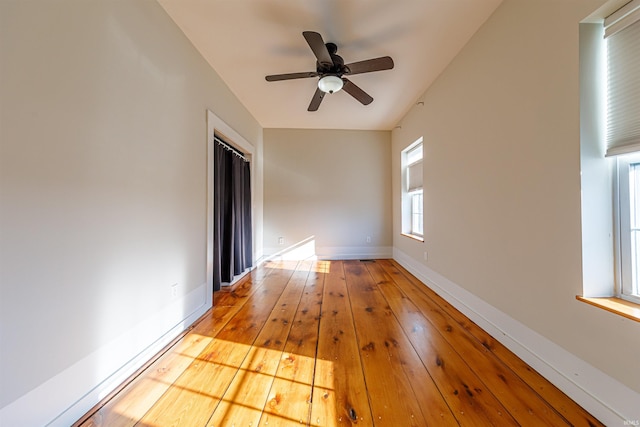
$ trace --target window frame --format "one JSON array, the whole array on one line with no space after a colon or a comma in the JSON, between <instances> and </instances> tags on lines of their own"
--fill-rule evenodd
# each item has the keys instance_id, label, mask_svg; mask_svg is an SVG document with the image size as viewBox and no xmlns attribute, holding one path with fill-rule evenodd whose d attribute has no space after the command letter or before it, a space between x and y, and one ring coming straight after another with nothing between
<instances>
[{"instance_id":1,"label":"window frame","mask_svg":"<svg viewBox=\"0 0 640 427\"><path fill-rule=\"evenodd\" d=\"M422 182L419 188L413 189L410 188L410 167L420 162L424 163L424 150L423 137L421 137L401 151L402 195L401 211L402 221L402 234L420 241L424 241L424 182ZM414 212L414 203L415 197L420 197L421 201L420 212ZM416 216L420 218L420 229L416 229L414 222ZM417 150L420 150L420 154L416 155Z\"/></svg>"},{"instance_id":2,"label":"window frame","mask_svg":"<svg viewBox=\"0 0 640 427\"><path fill-rule=\"evenodd\" d=\"M619 226L619 194L617 157L630 152L621 150L610 151L607 135L608 85L608 43L604 36L606 27L605 22L618 14L619 4L612 4L599 10L592 16L601 20L586 20L580 23L579 29L580 103L580 165L581 199L582 261L582 291L576 299L640 323L640 304L622 298ZM640 0L634 0L622 8L627 9L633 2L637 5Z\"/></svg>"}]
</instances>

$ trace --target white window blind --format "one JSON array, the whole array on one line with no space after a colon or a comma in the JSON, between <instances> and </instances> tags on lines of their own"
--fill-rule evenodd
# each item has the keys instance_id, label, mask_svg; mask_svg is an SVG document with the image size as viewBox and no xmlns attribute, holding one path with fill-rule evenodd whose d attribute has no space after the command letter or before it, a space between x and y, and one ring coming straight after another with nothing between
<instances>
[{"instance_id":1,"label":"white window blind","mask_svg":"<svg viewBox=\"0 0 640 427\"><path fill-rule=\"evenodd\" d=\"M408 166L408 191L410 192L414 191L421 190L423 186L423 170L422 159Z\"/></svg>"},{"instance_id":2,"label":"white window blind","mask_svg":"<svg viewBox=\"0 0 640 427\"><path fill-rule=\"evenodd\" d=\"M640 151L640 0L633 0L617 11L605 20L605 36L607 44L607 156L612 156Z\"/></svg>"},{"instance_id":3,"label":"white window blind","mask_svg":"<svg viewBox=\"0 0 640 427\"><path fill-rule=\"evenodd\" d=\"M422 163L423 155L423 146L421 142L406 152L407 176L407 191L410 192L421 190L423 186L423 167Z\"/></svg>"}]
</instances>

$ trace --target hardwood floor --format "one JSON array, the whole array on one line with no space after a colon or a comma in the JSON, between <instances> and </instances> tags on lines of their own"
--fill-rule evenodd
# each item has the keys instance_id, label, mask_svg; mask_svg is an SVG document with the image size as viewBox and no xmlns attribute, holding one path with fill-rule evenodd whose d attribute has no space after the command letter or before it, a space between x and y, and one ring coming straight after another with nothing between
<instances>
[{"instance_id":1,"label":"hardwood floor","mask_svg":"<svg viewBox=\"0 0 640 427\"><path fill-rule=\"evenodd\" d=\"M348 425L375 426L520 425L524 426L601 425L598 421L486 333L390 259L371 261L337 261L271 262L261 266L232 290L215 293L214 308L193 329L93 414L89 414L76 424L86 426L142 426L149 427L180 426L331 426Z\"/></svg>"}]
</instances>

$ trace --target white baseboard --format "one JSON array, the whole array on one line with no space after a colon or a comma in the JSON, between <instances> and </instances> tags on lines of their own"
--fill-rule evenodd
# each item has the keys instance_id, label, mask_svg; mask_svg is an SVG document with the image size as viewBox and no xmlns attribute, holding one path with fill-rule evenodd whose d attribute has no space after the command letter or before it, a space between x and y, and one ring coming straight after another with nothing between
<instances>
[{"instance_id":1,"label":"white baseboard","mask_svg":"<svg viewBox=\"0 0 640 427\"><path fill-rule=\"evenodd\" d=\"M640 419L640 394L604 373L471 293L394 247L393 258L400 264L457 309L468 317L584 408L606 425L636 425Z\"/></svg>"},{"instance_id":2,"label":"white baseboard","mask_svg":"<svg viewBox=\"0 0 640 427\"><path fill-rule=\"evenodd\" d=\"M392 258L392 247L370 246L361 246L359 247L318 247L316 251L318 259L325 260L343 260L366 259L385 259Z\"/></svg>"},{"instance_id":3,"label":"white baseboard","mask_svg":"<svg viewBox=\"0 0 640 427\"><path fill-rule=\"evenodd\" d=\"M296 245L289 248L264 248L264 258L260 260L262 262L275 259L296 260L314 258L322 260L341 260L364 259L387 259L392 258L392 247L382 246L335 247L318 247L306 243L302 245Z\"/></svg>"},{"instance_id":4,"label":"white baseboard","mask_svg":"<svg viewBox=\"0 0 640 427\"><path fill-rule=\"evenodd\" d=\"M39 427L43 426L68 427L80 418L206 312L211 306L211 302L206 301L206 285L202 285L112 341L23 396L0 410L0 426Z\"/></svg>"}]
</instances>

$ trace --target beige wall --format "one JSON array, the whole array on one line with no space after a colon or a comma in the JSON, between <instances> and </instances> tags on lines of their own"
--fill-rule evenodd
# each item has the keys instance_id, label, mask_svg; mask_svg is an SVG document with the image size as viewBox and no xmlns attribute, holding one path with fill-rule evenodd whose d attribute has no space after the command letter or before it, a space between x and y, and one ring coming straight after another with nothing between
<instances>
[{"instance_id":1,"label":"beige wall","mask_svg":"<svg viewBox=\"0 0 640 427\"><path fill-rule=\"evenodd\" d=\"M340 257L357 258L375 256L390 256L391 238L391 191L390 158L391 136L389 131L347 131L325 130L264 129L264 222L265 226L264 241L265 254L270 255L313 236L318 256L331 258ZM278 245L279 236L284 238L284 245Z\"/></svg>"},{"instance_id":2,"label":"beige wall","mask_svg":"<svg viewBox=\"0 0 640 427\"><path fill-rule=\"evenodd\" d=\"M393 153L394 247L487 302L516 320L636 391L640 391L640 373L637 356L640 352L640 324L576 301L575 296L582 292L579 79L579 22L600 5L602 1L506 0L423 97L424 106L416 106L402 119L401 128L393 132ZM420 244L400 236L400 151L419 136L424 136L425 156L425 244ZM428 253L428 261L422 260L425 249Z\"/></svg>"},{"instance_id":3,"label":"beige wall","mask_svg":"<svg viewBox=\"0 0 640 427\"><path fill-rule=\"evenodd\" d=\"M210 109L255 146L262 144L262 129L155 1L0 1L0 55L2 59L0 149L0 343L0 404L1 408L103 348L175 303L169 287L178 282L178 300L206 284L206 109ZM98 371L113 360L80 372L88 381L105 375ZM144 347L158 336L128 337ZM140 348L122 348L123 361L131 359ZM74 385L68 383L56 391L65 392ZM50 395L42 404L54 401L58 396Z\"/></svg>"}]
</instances>

